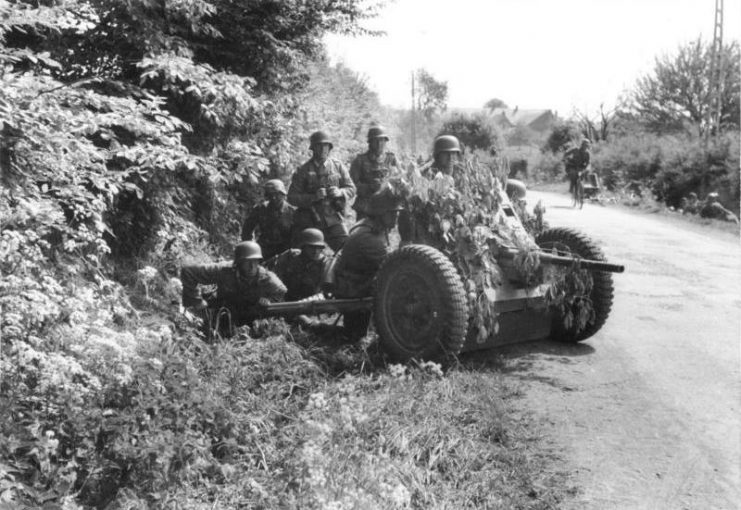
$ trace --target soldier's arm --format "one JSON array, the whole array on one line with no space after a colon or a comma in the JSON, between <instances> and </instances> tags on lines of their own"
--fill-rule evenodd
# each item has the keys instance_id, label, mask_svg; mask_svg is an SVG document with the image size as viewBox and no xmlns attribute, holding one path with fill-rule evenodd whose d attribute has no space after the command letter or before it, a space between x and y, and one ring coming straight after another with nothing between
<instances>
[{"instance_id":1,"label":"soldier's arm","mask_svg":"<svg viewBox=\"0 0 741 510\"><path fill-rule=\"evenodd\" d=\"M278 302L283 300L287 291L286 287L277 275L269 271L267 272L268 278L266 284L265 295L263 296L272 302Z\"/></svg>"},{"instance_id":2,"label":"soldier's arm","mask_svg":"<svg viewBox=\"0 0 741 510\"><path fill-rule=\"evenodd\" d=\"M356 188L346 168L341 162L337 162L338 167L338 171L340 175L340 189L348 203L352 201L356 195Z\"/></svg>"},{"instance_id":3,"label":"soldier's arm","mask_svg":"<svg viewBox=\"0 0 741 510\"><path fill-rule=\"evenodd\" d=\"M304 177L304 173L300 167L293 175L288 192L287 199L290 204L300 208L307 208L311 206L315 200L315 194L306 192L306 185Z\"/></svg>"},{"instance_id":4,"label":"soldier's arm","mask_svg":"<svg viewBox=\"0 0 741 510\"><path fill-rule=\"evenodd\" d=\"M249 214L245 220L242 227L241 236L241 241L249 241L254 240L254 232L257 227L259 223L258 206L254 206Z\"/></svg>"},{"instance_id":5,"label":"soldier's arm","mask_svg":"<svg viewBox=\"0 0 741 510\"><path fill-rule=\"evenodd\" d=\"M218 284L219 266L214 264L208 264L206 265L191 265L183 266L181 270L182 294L182 300L184 307L193 306L200 303L202 299L201 292L197 285Z\"/></svg>"}]
</instances>

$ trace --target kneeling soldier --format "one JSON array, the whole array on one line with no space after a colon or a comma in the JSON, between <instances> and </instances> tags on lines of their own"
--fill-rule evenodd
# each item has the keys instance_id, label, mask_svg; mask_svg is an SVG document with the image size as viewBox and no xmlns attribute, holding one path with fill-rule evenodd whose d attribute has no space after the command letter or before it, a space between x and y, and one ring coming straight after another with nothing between
<instances>
[{"instance_id":1,"label":"kneeling soldier","mask_svg":"<svg viewBox=\"0 0 741 510\"><path fill-rule=\"evenodd\" d=\"M373 283L377 272L389 251L389 232L395 227L403 201L386 186L370 197L366 211L369 216L353 226L337 261L335 275L335 296L339 298L354 298L371 296L373 289ZM344 313L344 324L350 341L357 341L366 334L370 319L370 311Z\"/></svg>"},{"instance_id":2,"label":"kneeling soldier","mask_svg":"<svg viewBox=\"0 0 741 510\"><path fill-rule=\"evenodd\" d=\"M325 252L324 236L320 230L312 228L308 228L300 232L298 239L299 249L289 249L266 262L266 266L275 272L278 277L283 281L287 288L285 297L286 301L296 301L321 293L320 287L323 273L331 260Z\"/></svg>"},{"instance_id":3,"label":"kneeling soldier","mask_svg":"<svg viewBox=\"0 0 741 510\"><path fill-rule=\"evenodd\" d=\"M210 339L210 333L218 323L218 332L223 335L232 335L234 327L248 325L261 316L261 309L271 302L282 301L287 288L274 273L260 266L262 255L260 246L252 241L245 241L235 245L234 260L210 264L184 266L181 271L183 305L197 312L205 312L208 321L207 325ZM216 293L205 300L198 285L216 285Z\"/></svg>"}]
</instances>

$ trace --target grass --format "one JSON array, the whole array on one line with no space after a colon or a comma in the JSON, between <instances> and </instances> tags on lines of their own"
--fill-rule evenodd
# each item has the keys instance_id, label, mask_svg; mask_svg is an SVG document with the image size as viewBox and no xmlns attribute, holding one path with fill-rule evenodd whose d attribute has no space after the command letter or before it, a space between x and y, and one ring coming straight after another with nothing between
<instances>
[{"instance_id":1,"label":"grass","mask_svg":"<svg viewBox=\"0 0 741 510\"><path fill-rule=\"evenodd\" d=\"M205 355L201 383L214 401L228 409L235 424L230 437L221 439L222 448L206 466L188 466L190 474L157 495L157 502L131 488L120 493L120 508L144 508L150 505L172 508L429 509L485 508L490 509L553 509L574 492L545 445L537 423L519 408L519 385L501 372L504 362L456 364L446 369L434 363L404 365L386 365L373 340L359 345L338 345L332 340L277 327L269 337L215 345Z\"/></svg>"}]
</instances>

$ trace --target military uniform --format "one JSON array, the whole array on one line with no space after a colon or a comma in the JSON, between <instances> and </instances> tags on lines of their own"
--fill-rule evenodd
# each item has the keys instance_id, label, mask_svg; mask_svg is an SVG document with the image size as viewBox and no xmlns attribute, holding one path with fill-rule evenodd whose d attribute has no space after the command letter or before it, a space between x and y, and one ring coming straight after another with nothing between
<instances>
[{"instance_id":1,"label":"military uniform","mask_svg":"<svg viewBox=\"0 0 741 510\"><path fill-rule=\"evenodd\" d=\"M210 309L226 308L230 311L232 323L237 326L247 324L260 316L258 303L261 298L266 298L273 302L282 301L287 289L278 277L270 271L260 266L256 276L248 279L239 275L232 261L211 264L184 266L181 271L183 305L187 307L197 305L203 298L198 285L216 285L216 295L207 301Z\"/></svg>"},{"instance_id":2,"label":"military uniform","mask_svg":"<svg viewBox=\"0 0 741 510\"><path fill-rule=\"evenodd\" d=\"M280 254L265 263L275 273L288 288L285 297L286 301L297 301L315 295L321 291L320 287L323 274L330 262L330 258L323 253L317 261L303 255L300 249L290 249Z\"/></svg>"},{"instance_id":3,"label":"military uniform","mask_svg":"<svg viewBox=\"0 0 741 510\"><path fill-rule=\"evenodd\" d=\"M391 152L386 152L377 156L368 151L368 152L358 155L353 161L350 168L350 175L357 189L357 197L353 206L358 213L358 218L367 215L367 206L369 197L380 189L382 185L388 178L391 171L399 166L395 155Z\"/></svg>"},{"instance_id":4,"label":"military uniform","mask_svg":"<svg viewBox=\"0 0 741 510\"><path fill-rule=\"evenodd\" d=\"M588 148L582 147L569 149L564 155L565 170L569 178L570 184L569 192L573 192L580 172L584 170L590 165L591 159L591 153Z\"/></svg>"},{"instance_id":5,"label":"military uniform","mask_svg":"<svg viewBox=\"0 0 741 510\"><path fill-rule=\"evenodd\" d=\"M366 218L354 225L337 261L335 272L335 296L339 298L354 298L371 296L373 289L373 282L376 274L384 259L389 252L388 232L371 218ZM358 340L366 333L370 320L370 312L365 311L349 312L344 314L344 324L351 340Z\"/></svg>"},{"instance_id":6,"label":"military uniform","mask_svg":"<svg viewBox=\"0 0 741 510\"><path fill-rule=\"evenodd\" d=\"M265 259L269 258L290 248L292 239L295 207L284 201L279 208L274 207L268 200L254 207L243 223L241 235L241 240L252 240L256 230L260 230L256 240L260 244Z\"/></svg>"},{"instance_id":7,"label":"military uniform","mask_svg":"<svg viewBox=\"0 0 741 510\"><path fill-rule=\"evenodd\" d=\"M345 205L355 197L356 190L347 170L341 162L329 157L322 165L312 158L301 166L294 174L288 192L288 201L297 208L294 217L294 224L297 231L307 228L317 228L323 232L327 243L333 251L337 251L342 245L347 237L347 230L343 222ZM316 194L319 189L323 188L327 189L333 186L339 188L343 198L329 198L316 202Z\"/></svg>"}]
</instances>

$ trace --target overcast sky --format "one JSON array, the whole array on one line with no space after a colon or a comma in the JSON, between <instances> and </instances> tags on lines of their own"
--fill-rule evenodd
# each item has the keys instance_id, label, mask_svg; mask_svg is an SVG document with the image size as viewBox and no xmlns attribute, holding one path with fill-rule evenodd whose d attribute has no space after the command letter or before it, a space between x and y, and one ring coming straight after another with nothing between
<instances>
[{"instance_id":1,"label":"overcast sky","mask_svg":"<svg viewBox=\"0 0 741 510\"><path fill-rule=\"evenodd\" d=\"M395 0L386 7L379 18L365 24L371 28L385 30L387 36L355 38L328 36L327 42L333 62L340 61L367 77L370 85L378 92L383 103L398 107L407 107L410 101L411 69L425 68L437 78L449 82L449 107L480 107L491 98L500 98L512 107L554 109L562 116L569 116L574 108L589 112L595 111L603 101L609 107L624 90L631 88L637 78L651 70L656 56L673 52L682 44L701 36L708 41L712 40L715 0ZM724 0L724 40L739 39L741 35L741 0Z\"/></svg>"}]
</instances>

